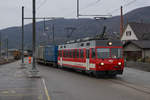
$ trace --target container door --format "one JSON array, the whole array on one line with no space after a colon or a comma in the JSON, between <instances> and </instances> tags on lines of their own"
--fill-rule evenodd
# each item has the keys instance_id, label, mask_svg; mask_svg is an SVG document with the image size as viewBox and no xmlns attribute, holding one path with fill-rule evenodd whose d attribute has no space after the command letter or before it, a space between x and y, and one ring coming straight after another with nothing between
<instances>
[{"instance_id":1,"label":"container door","mask_svg":"<svg viewBox=\"0 0 150 100\"><path fill-rule=\"evenodd\" d=\"M89 65L89 49L86 49L86 70L90 70Z\"/></svg>"},{"instance_id":2,"label":"container door","mask_svg":"<svg viewBox=\"0 0 150 100\"><path fill-rule=\"evenodd\" d=\"M57 64L58 52L58 46L55 46L54 55L54 60Z\"/></svg>"}]
</instances>

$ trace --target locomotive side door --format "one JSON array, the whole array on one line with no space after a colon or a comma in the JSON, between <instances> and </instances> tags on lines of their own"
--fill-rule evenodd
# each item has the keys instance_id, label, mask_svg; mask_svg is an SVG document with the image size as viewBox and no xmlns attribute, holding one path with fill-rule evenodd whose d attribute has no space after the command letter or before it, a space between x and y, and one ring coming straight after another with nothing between
<instances>
[{"instance_id":1,"label":"locomotive side door","mask_svg":"<svg viewBox=\"0 0 150 100\"><path fill-rule=\"evenodd\" d=\"M63 52L61 49L60 54L61 54L60 59L60 64L62 67L62 62Z\"/></svg>"},{"instance_id":2,"label":"locomotive side door","mask_svg":"<svg viewBox=\"0 0 150 100\"><path fill-rule=\"evenodd\" d=\"M89 56L90 52L89 54L89 49L86 49L86 70L90 70L89 63Z\"/></svg>"},{"instance_id":3,"label":"locomotive side door","mask_svg":"<svg viewBox=\"0 0 150 100\"><path fill-rule=\"evenodd\" d=\"M62 57L60 57L60 64L62 67Z\"/></svg>"}]
</instances>

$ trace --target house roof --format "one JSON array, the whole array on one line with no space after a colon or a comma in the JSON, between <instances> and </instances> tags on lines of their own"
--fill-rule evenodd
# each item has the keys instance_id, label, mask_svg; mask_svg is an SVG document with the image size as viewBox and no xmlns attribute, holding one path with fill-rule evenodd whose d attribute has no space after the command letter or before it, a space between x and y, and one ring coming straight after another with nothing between
<instances>
[{"instance_id":1,"label":"house roof","mask_svg":"<svg viewBox=\"0 0 150 100\"><path fill-rule=\"evenodd\" d=\"M140 48L145 49L150 49L150 40L137 40L139 41L136 40L134 41L128 41L128 42L124 44L124 47L131 43L135 45Z\"/></svg>"},{"instance_id":2,"label":"house roof","mask_svg":"<svg viewBox=\"0 0 150 100\"><path fill-rule=\"evenodd\" d=\"M140 23L133 22L129 23L129 24L135 33L139 40L146 40L144 39L149 40L150 40L150 24Z\"/></svg>"}]
</instances>

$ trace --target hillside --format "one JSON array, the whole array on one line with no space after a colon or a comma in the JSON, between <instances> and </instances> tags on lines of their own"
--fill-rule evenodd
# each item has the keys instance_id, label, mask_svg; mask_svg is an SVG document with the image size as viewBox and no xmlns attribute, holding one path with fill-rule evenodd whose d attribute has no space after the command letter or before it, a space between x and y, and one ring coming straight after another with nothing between
<instances>
[{"instance_id":1,"label":"hillside","mask_svg":"<svg viewBox=\"0 0 150 100\"><path fill-rule=\"evenodd\" d=\"M111 33L115 32L119 33L120 23L120 17L118 16L117 16L110 18L111 19L104 20L86 19L58 19L51 21L46 21L46 26L50 28L49 29L46 33L50 34L49 35L49 39L50 43L52 42L52 27L51 29L52 23L53 23L55 27L55 40L57 44L59 44L68 40L76 39L89 36L95 36L96 34L100 34L104 25L107 26L107 32L111 34ZM150 19L150 12L149 14L150 8L150 7L144 7L142 8L136 9L124 15L124 20L125 24L128 22L143 22L150 23L149 17ZM9 28L1 30L2 34L3 33L2 35L3 41L5 37L8 37L9 41L9 48L20 48L21 44L21 27L12 27L10 28ZM27 24L29 25L25 25L25 48L31 48L32 41L32 24ZM43 22L41 21L42 22L37 22L37 43L47 41L48 37L48 36L44 35L43 32ZM71 38L67 38L68 33L65 28L67 27L72 27L76 28L72 35L71 34ZM6 43L3 43L3 47L5 44Z\"/></svg>"}]
</instances>

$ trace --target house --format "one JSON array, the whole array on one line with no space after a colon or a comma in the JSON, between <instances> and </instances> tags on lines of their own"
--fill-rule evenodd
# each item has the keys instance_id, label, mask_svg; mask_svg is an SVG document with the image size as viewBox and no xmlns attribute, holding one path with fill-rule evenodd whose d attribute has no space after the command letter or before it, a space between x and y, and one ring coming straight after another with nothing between
<instances>
[{"instance_id":1,"label":"house","mask_svg":"<svg viewBox=\"0 0 150 100\"><path fill-rule=\"evenodd\" d=\"M137 40L139 41L134 40L133 41L129 41L124 44L124 55L126 59L127 57L127 60L132 60L137 61L139 59L149 59L150 57L150 40Z\"/></svg>"},{"instance_id":2,"label":"house","mask_svg":"<svg viewBox=\"0 0 150 100\"><path fill-rule=\"evenodd\" d=\"M127 24L121 37L122 42L123 41L136 40L150 40L150 24L141 23L131 22Z\"/></svg>"}]
</instances>

